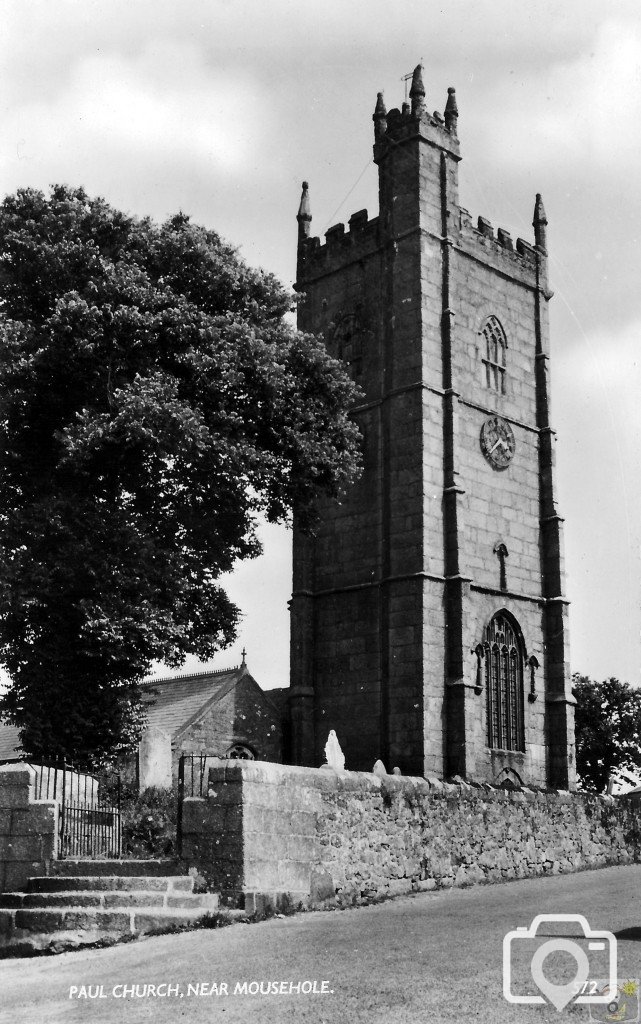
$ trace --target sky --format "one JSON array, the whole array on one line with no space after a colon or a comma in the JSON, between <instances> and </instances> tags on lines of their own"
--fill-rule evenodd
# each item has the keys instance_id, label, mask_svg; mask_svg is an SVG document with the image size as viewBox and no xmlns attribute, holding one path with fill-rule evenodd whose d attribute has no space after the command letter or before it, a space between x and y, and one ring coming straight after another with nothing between
<instances>
[{"instance_id":1,"label":"sky","mask_svg":"<svg viewBox=\"0 0 641 1024\"><path fill-rule=\"evenodd\" d=\"M459 114L461 203L473 214L529 239L535 193L542 192L547 213L551 284L552 420L557 432L558 509L564 517L572 669L599 679L612 675L641 685L641 255L641 3L628 0L268 0L3 0L0 48L0 189L4 195L26 186L44 189L56 182L80 185L129 213L163 220L180 209L236 245L245 259L292 284L295 269L296 221L302 179L310 181L314 235L362 208L377 213L377 172L372 160L372 119L376 93L383 89L388 109L404 100L403 77L422 61L428 108L443 110L449 86L456 86ZM265 687L288 685L288 601L291 585L290 535L282 528L264 527L264 556L241 566L227 579L228 590L243 612L238 643L214 659L219 668L238 663L244 645L250 670Z\"/></svg>"}]
</instances>

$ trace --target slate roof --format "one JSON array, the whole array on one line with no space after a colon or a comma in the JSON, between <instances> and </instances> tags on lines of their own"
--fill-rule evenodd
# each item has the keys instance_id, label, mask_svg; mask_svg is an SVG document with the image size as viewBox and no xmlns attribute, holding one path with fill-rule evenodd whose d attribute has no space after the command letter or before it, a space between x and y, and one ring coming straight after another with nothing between
<instances>
[{"instance_id":1,"label":"slate roof","mask_svg":"<svg viewBox=\"0 0 641 1024\"><path fill-rule=\"evenodd\" d=\"M147 716L147 727L151 728L156 727L168 732L174 739L214 704L233 690L243 676L247 676L254 682L244 664L234 668L215 671L202 671L195 673L148 679L145 684L155 692L149 695L150 704Z\"/></svg>"},{"instance_id":2,"label":"slate roof","mask_svg":"<svg viewBox=\"0 0 641 1024\"><path fill-rule=\"evenodd\" d=\"M214 671L208 670L165 677L146 679L146 687L155 692L148 694L149 707L147 714L147 727L158 727L169 734L173 740L177 737L212 706L224 698L239 682L244 675L269 701L271 692L262 690L243 664L232 668ZM14 759L20 756L18 730L13 726L0 722L0 761ZM274 702L278 707L280 702Z\"/></svg>"}]
</instances>

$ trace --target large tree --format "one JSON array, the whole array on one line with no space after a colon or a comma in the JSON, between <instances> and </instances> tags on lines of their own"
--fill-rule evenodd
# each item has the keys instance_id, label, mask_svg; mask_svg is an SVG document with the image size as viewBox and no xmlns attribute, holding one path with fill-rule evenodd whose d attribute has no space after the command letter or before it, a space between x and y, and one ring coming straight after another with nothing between
<instances>
[{"instance_id":1,"label":"large tree","mask_svg":"<svg viewBox=\"0 0 641 1024\"><path fill-rule=\"evenodd\" d=\"M189 653L205 659L234 639L238 611L217 582L238 560L258 555L257 516L284 522L293 514L304 529L313 527L318 496L337 497L358 471L357 431L347 414L356 392L342 365L330 358L319 340L295 331L286 320L293 299L272 276L250 269L230 246L180 213L163 225L127 216L81 190L58 186L48 195L25 189L6 199L0 210L0 660L10 676L11 688L0 700L0 714L20 727L23 746L30 754L63 754L87 765L134 741L141 724L141 685L155 659L178 667Z\"/></svg>"},{"instance_id":2,"label":"large tree","mask_svg":"<svg viewBox=\"0 0 641 1024\"><path fill-rule=\"evenodd\" d=\"M618 769L628 770L636 774L641 773L641 691L614 678L595 683L587 677L576 674L573 679L573 692L576 698L575 721L577 773L584 788L602 792L606 789L610 775Z\"/></svg>"}]
</instances>

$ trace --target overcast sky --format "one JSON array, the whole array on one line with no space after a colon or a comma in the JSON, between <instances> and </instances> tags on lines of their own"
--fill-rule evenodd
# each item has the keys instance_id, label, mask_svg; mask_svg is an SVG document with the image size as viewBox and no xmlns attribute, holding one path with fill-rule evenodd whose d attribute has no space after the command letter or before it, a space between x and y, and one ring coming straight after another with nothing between
<instances>
[{"instance_id":1,"label":"overcast sky","mask_svg":"<svg viewBox=\"0 0 641 1024\"><path fill-rule=\"evenodd\" d=\"M428 108L443 110L448 86L456 86L459 110L461 203L472 212L529 239L535 192L542 191L548 215L552 287L553 423L558 432L559 511L565 516L572 669L600 678L610 674L641 684L641 369L641 271L638 242L641 219L641 4L634 0L356 0L3 0L0 182L4 193L23 186L46 188L55 181L81 185L130 213L163 219L180 209L237 245L248 262L265 267L291 284L295 267L296 213L302 179L310 180L314 235L362 208L377 212L377 174L371 158L372 114L377 91L384 89L388 109L404 99L403 78L422 58ZM244 643L256 679L270 687L288 683L289 536L270 528L264 558L239 568L228 588L245 613L239 644L216 659L220 667L237 662Z\"/></svg>"}]
</instances>

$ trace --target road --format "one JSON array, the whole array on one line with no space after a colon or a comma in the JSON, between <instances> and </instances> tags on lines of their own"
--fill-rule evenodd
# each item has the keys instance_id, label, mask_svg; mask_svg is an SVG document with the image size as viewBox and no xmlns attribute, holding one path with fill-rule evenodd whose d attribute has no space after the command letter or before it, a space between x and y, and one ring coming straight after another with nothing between
<instances>
[{"instance_id":1,"label":"road","mask_svg":"<svg viewBox=\"0 0 641 1024\"><path fill-rule=\"evenodd\" d=\"M294 1021L321 1024L445 1024L456 1021L521 1024L590 1020L587 1006L570 1006L559 1012L552 1007L509 1005L502 996L502 944L505 933L543 913L584 914L592 927L618 933L619 977L641 976L641 865L400 898L383 904L343 911L317 912L246 925L153 938L107 949L63 954L57 957L0 961L0 1021L5 1024L129 1024L136 1022L203 1024L287 1024ZM260 981L278 984L278 993L250 994ZM127 994L125 986L138 985L138 995ZM304 991L315 981L316 992Z\"/></svg>"}]
</instances>

